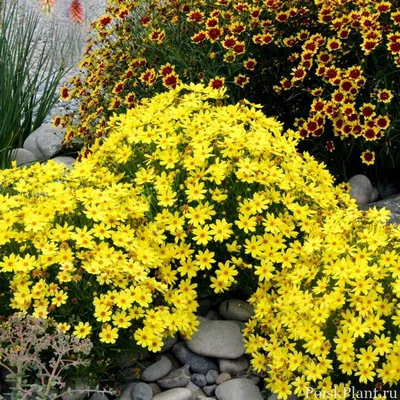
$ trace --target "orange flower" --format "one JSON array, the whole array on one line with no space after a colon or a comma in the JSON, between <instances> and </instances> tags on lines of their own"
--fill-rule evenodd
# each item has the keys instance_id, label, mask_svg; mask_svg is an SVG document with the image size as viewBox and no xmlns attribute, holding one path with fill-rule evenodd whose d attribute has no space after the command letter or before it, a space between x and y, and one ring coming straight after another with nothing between
<instances>
[{"instance_id":1,"label":"orange flower","mask_svg":"<svg viewBox=\"0 0 400 400\"><path fill-rule=\"evenodd\" d=\"M373 165L375 161L375 153L374 151L366 150L361 155L361 159L363 163L369 165Z\"/></svg>"},{"instance_id":2,"label":"orange flower","mask_svg":"<svg viewBox=\"0 0 400 400\"><path fill-rule=\"evenodd\" d=\"M221 28L217 27L213 27L215 28L210 28L207 32L207 36L212 43L214 43L218 40L222 33L222 32Z\"/></svg>"},{"instance_id":3,"label":"orange flower","mask_svg":"<svg viewBox=\"0 0 400 400\"><path fill-rule=\"evenodd\" d=\"M112 22L112 17L108 15L104 15L99 19L98 24L100 28L103 28Z\"/></svg>"},{"instance_id":4,"label":"orange flower","mask_svg":"<svg viewBox=\"0 0 400 400\"><path fill-rule=\"evenodd\" d=\"M245 61L244 62L244 67L248 70L249 70L253 71L257 63L256 59L250 58Z\"/></svg>"},{"instance_id":5,"label":"orange flower","mask_svg":"<svg viewBox=\"0 0 400 400\"><path fill-rule=\"evenodd\" d=\"M49 14L53 12L55 8L56 2L56 0L40 0L40 3L42 11L43 12L47 14Z\"/></svg>"},{"instance_id":6,"label":"orange flower","mask_svg":"<svg viewBox=\"0 0 400 400\"><path fill-rule=\"evenodd\" d=\"M179 83L179 79L177 75L175 73L171 73L163 78L163 84L165 87L172 88L176 88L177 84Z\"/></svg>"},{"instance_id":7,"label":"orange flower","mask_svg":"<svg viewBox=\"0 0 400 400\"><path fill-rule=\"evenodd\" d=\"M191 11L188 15L187 20L191 22L194 22L200 24L202 21L204 17L204 13L198 9L197 9L193 11Z\"/></svg>"},{"instance_id":8,"label":"orange flower","mask_svg":"<svg viewBox=\"0 0 400 400\"><path fill-rule=\"evenodd\" d=\"M201 31L191 37L191 38L194 43L199 43L204 41L207 37L207 35L205 31Z\"/></svg>"},{"instance_id":9,"label":"orange flower","mask_svg":"<svg viewBox=\"0 0 400 400\"><path fill-rule=\"evenodd\" d=\"M68 100L69 98L69 91L68 87L64 86L60 88L60 97L64 100Z\"/></svg>"},{"instance_id":10,"label":"orange flower","mask_svg":"<svg viewBox=\"0 0 400 400\"><path fill-rule=\"evenodd\" d=\"M243 88L247 83L248 83L249 79L248 77L242 74L238 74L234 79L234 83L239 86Z\"/></svg>"},{"instance_id":11,"label":"orange flower","mask_svg":"<svg viewBox=\"0 0 400 400\"><path fill-rule=\"evenodd\" d=\"M174 67L170 65L172 64L166 63L168 64L163 65L160 67L160 71L162 76L165 77L170 74L174 72Z\"/></svg>"},{"instance_id":12,"label":"orange flower","mask_svg":"<svg viewBox=\"0 0 400 400\"><path fill-rule=\"evenodd\" d=\"M216 90L220 89L224 87L225 78L217 76L209 82L209 86Z\"/></svg>"},{"instance_id":13,"label":"orange flower","mask_svg":"<svg viewBox=\"0 0 400 400\"><path fill-rule=\"evenodd\" d=\"M81 3L80 0L72 0L72 1L69 8L69 15L72 22L79 23L83 23L84 21L84 11Z\"/></svg>"},{"instance_id":14,"label":"orange flower","mask_svg":"<svg viewBox=\"0 0 400 400\"><path fill-rule=\"evenodd\" d=\"M232 46L235 46L237 42L236 38L233 36L226 36L222 42L222 46L226 49L230 49L234 47Z\"/></svg>"},{"instance_id":15,"label":"orange flower","mask_svg":"<svg viewBox=\"0 0 400 400\"><path fill-rule=\"evenodd\" d=\"M384 103L390 103L393 97L393 94L388 90L385 89L378 92L378 101Z\"/></svg>"}]
</instances>

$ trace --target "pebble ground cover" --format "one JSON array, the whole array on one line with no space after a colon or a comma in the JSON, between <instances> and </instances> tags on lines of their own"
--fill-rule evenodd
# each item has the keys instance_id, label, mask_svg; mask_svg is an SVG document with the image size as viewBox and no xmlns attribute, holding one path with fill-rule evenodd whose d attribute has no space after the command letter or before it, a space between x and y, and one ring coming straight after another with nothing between
<instances>
[{"instance_id":1,"label":"pebble ground cover","mask_svg":"<svg viewBox=\"0 0 400 400\"><path fill-rule=\"evenodd\" d=\"M78 138L85 142L78 161L71 170L51 162L22 169L15 167L1 171L0 234L1 258L0 265L1 305L3 318L18 312L49 320L55 329L83 340L90 338L95 348L103 351L129 342L157 353L166 337L179 333L189 340L199 323L196 316L200 297L215 296L225 299L234 294L252 304L255 312L244 328L245 347L255 372L268 372L264 385L284 400L292 393L304 398L310 385L328 390L352 385L390 387L400 380L399 298L400 292L399 227L386 223L390 215L384 210L359 211L344 185L338 185L329 170L353 158L349 151L335 153L333 147L351 149L367 165L388 151L396 163L391 147L396 138L396 109L394 104L400 36L397 32L400 13L397 2L276 2L191 2L137 3L132 1L110 2L105 15L91 24L94 32L80 65L84 72L61 90L61 97L82 101L75 113L56 117L54 123L67 129L67 141ZM304 149L304 138L309 136L316 147L325 147L336 158L326 167ZM283 93L292 93L303 116L287 115L288 100ZM379 74L381 62L388 75L385 80ZM274 109L275 117L265 115Z\"/></svg>"}]
</instances>

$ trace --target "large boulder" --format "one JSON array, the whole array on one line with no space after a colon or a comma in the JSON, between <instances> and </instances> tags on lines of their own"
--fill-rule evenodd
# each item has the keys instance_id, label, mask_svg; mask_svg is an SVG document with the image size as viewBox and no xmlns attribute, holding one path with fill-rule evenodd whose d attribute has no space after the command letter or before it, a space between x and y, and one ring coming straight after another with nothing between
<instances>
[{"instance_id":1,"label":"large boulder","mask_svg":"<svg viewBox=\"0 0 400 400\"><path fill-rule=\"evenodd\" d=\"M231 359L236 359L242 356L245 350L242 333L238 325L229 321L212 321L200 317L200 324L197 331L190 340L186 340L186 345L192 352L204 356Z\"/></svg>"},{"instance_id":2,"label":"large boulder","mask_svg":"<svg viewBox=\"0 0 400 400\"><path fill-rule=\"evenodd\" d=\"M28 136L26 140L24 141L23 148L30 151L32 153L40 160L48 159L53 157L61 151L62 147L62 142L64 137L65 129L52 127L52 125L48 124L43 124Z\"/></svg>"},{"instance_id":3,"label":"large boulder","mask_svg":"<svg viewBox=\"0 0 400 400\"><path fill-rule=\"evenodd\" d=\"M34 154L28 150L22 148L18 148L10 151L10 157L11 161L16 161L17 166L28 166L32 163L38 161L38 157Z\"/></svg>"},{"instance_id":4,"label":"large boulder","mask_svg":"<svg viewBox=\"0 0 400 400\"><path fill-rule=\"evenodd\" d=\"M378 192L372 185L369 179L365 175L356 175L351 178L348 182L350 186L350 194L351 198L355 199L358 205L366 204L372 202L376 200L378 196Z\"/></svg>"}]
</instances>

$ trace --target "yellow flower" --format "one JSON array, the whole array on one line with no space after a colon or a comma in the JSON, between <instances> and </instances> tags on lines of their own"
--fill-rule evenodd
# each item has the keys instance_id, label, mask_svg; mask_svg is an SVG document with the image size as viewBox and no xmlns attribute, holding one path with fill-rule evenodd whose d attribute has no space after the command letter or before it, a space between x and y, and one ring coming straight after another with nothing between
<instances>
[{"instance_id":1,"label":"yellow flower","mask_svg":"<svg viewBox=\"0 0 400 400\"><path fill-rule=\"evenodd\" d=\"M73 335L77 336L80 339L82 339L91 334L92 328L88 322L82 323L84 322L79 322L75 327L74 332L73 330Z\"/></svg>"},{"instance_id":2,"label":"yellow flower","mask_svg":"<svg viewBox=\"0 0 400 400\"><path fill-rule=\"evenodd\" d=\"M118 329L116 328L112 328L112 327L108 325L102 329L99 335L100 339L101 342L106 343L114 344L115 343L117 338L118 338Z\"/></svg>"}]
</instances>

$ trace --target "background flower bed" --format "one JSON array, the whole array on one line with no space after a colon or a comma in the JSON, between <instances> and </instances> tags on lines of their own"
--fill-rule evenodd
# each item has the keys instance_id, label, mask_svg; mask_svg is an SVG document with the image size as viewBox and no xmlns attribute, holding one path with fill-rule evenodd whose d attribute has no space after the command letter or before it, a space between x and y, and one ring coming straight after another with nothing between
<instances>
[{"instance_id":1,"label":"background flower bed","mask_svg":"<svg viewBox=\"0 0 400 400\"><path fill-rule=\"evenodd\" d=\"M396 99L398 76L398 32L399 15L397 2L294 2L231 2L223 0L214 3L204 2L186 2L111 2L105 15L93 24L94 34L81 65L85 72L61 93L65 99L77 98L82 100L80 109L69 115L56 118L54 122L68 127L68 138L81 137L89 143L98 135L103 135L106 122L112 112L120 112L130 108L136 101L182 82L203 82L214 87L226 86L230 94L230 103L245 97L262 105L266 115L276 115L289 129L294 126L303 140L300 148L309 150L327 163L331 171L343 181L355 173L366 172L376 180L389 169L397 166L398 133ZM366 167L375 163L376 169Z\"/></svg>"}]
</instances>

